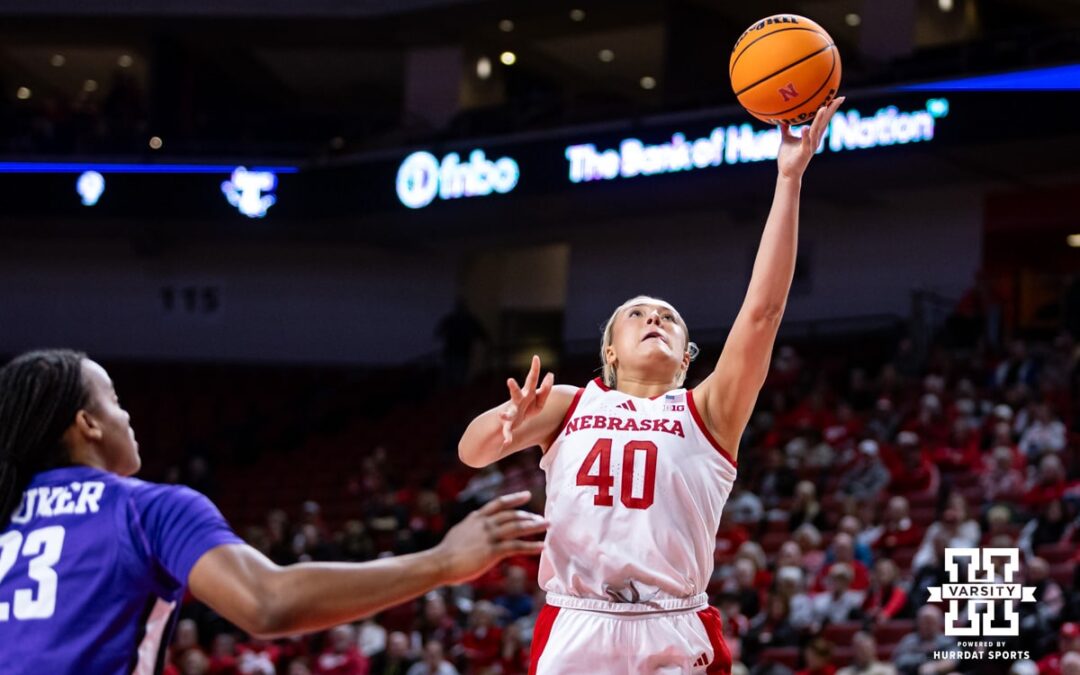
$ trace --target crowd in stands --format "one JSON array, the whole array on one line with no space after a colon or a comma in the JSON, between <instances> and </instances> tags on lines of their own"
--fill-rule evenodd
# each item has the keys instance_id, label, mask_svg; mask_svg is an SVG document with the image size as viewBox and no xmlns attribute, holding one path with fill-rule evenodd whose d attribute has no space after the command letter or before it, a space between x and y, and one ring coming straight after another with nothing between
<instances>
[{"instance_id":1,"label":"crowd in stands","mask_svg":"<svg viewBox=\"0 0 1080 675\"><path fill-rule=\"evenodd\" d=\"M1080 442L1072 430L1080 417L1080 348L1067 332L1049 341L1015 341L999 351L985 346L919 349L906 339L885 359L864 360L843 349L808 355L789 345L780 348L740 450L739 476L717 533L710 601L721 610L736 672L812 675L923 675L952 672L1069 675L1080 672ZM497 494L525 487L534 491L533 509L542 510L544 483L536 451L519 454L481 471L466 469L451 450L470 412L498 400L498 386L474 385L431 393L427 402L410 402L405 413L390 407L382 425L364 424L387 437L357 452L339 442L349 431L324 437L279 460L263 456L245 469L219 472L214 482L199 479L219 492L225 513L249 542L280 564L311 560L367 560L432 546L460 515ZM197 675L334 673L338 675L511 674L528 672L528 645L544 596L536 587L537 560L512 558L472 584L444 588L359 623L318 634L268 642L246 637L199 602L186 603L171 653L170 672ZM946 547L1018 547L1021 565L1014 582L1035 587L1036 603L1018 603L1020 635L1000 639L1001 649L1028 653L1021 660L935 659L932 653L957 650L957 638L943 634L945 604L929 602L929 589L949 581L943 557ZM419 457L404 448L421 418L435 426L428 455ZM291 491L284 486L300 482L312 489Z\"/></svg>"}]
</instances>

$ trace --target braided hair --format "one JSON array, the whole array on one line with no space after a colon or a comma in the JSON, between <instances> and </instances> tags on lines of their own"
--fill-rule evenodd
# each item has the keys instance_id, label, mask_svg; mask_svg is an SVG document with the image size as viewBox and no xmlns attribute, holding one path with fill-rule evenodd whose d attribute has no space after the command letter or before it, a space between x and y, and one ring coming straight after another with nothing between
<instances>
[{"instance_id":1,"label":"braided hair","mask_svg":"<svg viewBox=\"0 0 1080 675\"><path fill-rule=\"evenodd\" d=\"M68 350L43 350L30 352L19 356L0 369L0 530L5 528L18 505L26 488L37 472L68 464L68 451L62 440L64 433L74 421L77 413L88 404L90 397L82 376L82 361L87 358L84 353Z\"/></svg>"}]
</instances>

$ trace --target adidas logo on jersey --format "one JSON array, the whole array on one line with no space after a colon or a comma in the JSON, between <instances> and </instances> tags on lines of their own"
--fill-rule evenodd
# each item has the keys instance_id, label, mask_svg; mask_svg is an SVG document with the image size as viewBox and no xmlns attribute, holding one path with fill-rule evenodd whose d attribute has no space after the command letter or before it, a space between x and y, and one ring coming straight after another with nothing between
<instances>
[{"instance_id":1,"label":"adidas logo on jersey","mask_svg":"<svg viewBox=\"0 0 1080 675\"><path fill-rule=\"evenodd\" d=\"M709 663L708 657L706 653L702 653L700 657L697 659L693 665L694 668L701 667L708 667Z\"/></svg>"},{"instance_id":2,"label":"adidas logo on jersey","mask_svg":"<svg viewBox=\"0 0 1080 675\"><path fill-rule=\"evenodd\" d=\"M619 405L615 406L617 408L636 412L636 408L631 400L627 399L626 401Z\"/></svg>"}]
</instances>

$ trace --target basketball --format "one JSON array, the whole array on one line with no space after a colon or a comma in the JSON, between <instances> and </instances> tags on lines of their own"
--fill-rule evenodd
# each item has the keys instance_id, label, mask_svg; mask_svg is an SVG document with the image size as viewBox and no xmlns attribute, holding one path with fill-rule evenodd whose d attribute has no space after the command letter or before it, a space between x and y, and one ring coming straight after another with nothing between
<instances>
[{"instance_id":1,"label":"basketball","mask_svg":"<svg viewBox=\"0 0 1080 675\"><path fill-rule=\"evenodd\" d=\"M737 40L730 58L729 71L732 87L741 105L754 117L769 124L801 124L812 120L817 110L828 103L836 96L841 78L841 63L838 51L832 39L822 27L805 17L789 14L781 14L768 17L752 24Z\"/></svg>"}]
</instances>

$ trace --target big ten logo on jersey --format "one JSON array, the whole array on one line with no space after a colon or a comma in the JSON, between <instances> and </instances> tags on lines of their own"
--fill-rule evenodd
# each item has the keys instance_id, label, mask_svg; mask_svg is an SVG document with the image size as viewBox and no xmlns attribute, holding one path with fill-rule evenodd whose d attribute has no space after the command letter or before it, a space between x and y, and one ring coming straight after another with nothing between
<instances>
[{"instance_id":1,"label":"big ten logo on jersey","mask_svg":"<svg viewBox=\"0 0 1080 675\"><path fill-rule=\"evenodd\" d=\"M683 412L686 410L685 397L685 393L681 393L679 394L667 394L664 396L663 409L666 412Z\"/></svg>"}]
</instances>

